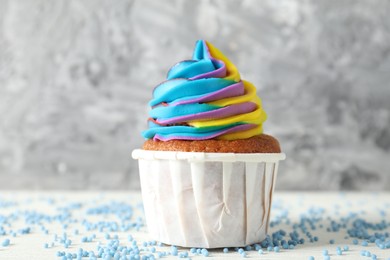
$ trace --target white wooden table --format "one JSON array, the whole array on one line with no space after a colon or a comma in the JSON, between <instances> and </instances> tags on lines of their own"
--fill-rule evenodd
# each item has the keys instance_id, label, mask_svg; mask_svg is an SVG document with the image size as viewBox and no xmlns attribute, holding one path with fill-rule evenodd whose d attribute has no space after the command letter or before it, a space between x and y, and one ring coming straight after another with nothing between
<instances>
[{"instance_id":1,"label":"white wooden table","mask_svg":"<svg viewBox=\"0 0 390 260\"><path fill-rule=\"evenodd\" d=\"M127 205L132 205L134 213L130 220L135 223L143 220L143 213L140 192L96 192L54 191L48 192L26 191L1 191L0 196L0 234L2 228L6 231L5 235L0 235L0 259L61 259L56 252L77 253L79 248L96 251L97 244L104 246L107 242L107 233L112 237L117 235L122 245L127 246L133 243L127 239L130 233L138 243L139 247L143 248L142 243L151 240L144 225L138 231L134 228L124 231L101 232L97 229L89 231L85 230L85 219L91 223L105 223L119 221L116 213L96 214L99 210L118 211ZM310 207L312 212L322 216L322 220L316 223L316 230L310 230L311 234L318 237L318 242L310 243L305 235L301 236L307 241L302 245L297 245L293 250L281 248L280 252L269 252L264 248L264 254L260 255L255 251L247 251L247 258L270 259L308 259L311 255L317 259L324 259L322 253L324 249L328 250L330 259L372 259L360 255L362 250L370 251L371 254L376 254L378 259L390 259L390 249L380 249L373 242L363 247L359 238L359 245L354 245L344 228L337 232L327 232L327 228L333 219L337 222L353 213L358 214L351 218L350 225L353 219L361 218L370 223L379 223L383 219L388 225L387 230L377 231L383 233L390 232L390 193L342 193L334 192L324 193L280 192L276 191L273 200L273 207L271 215L271 222L282 218L282 223L270 228L271 233L280 229L284 230L288 233L292 231L294 223L299 223L302 214L308 214ZM228 259L241 258L240 254L231 249L229 253L223 253L221 249L209 250L209 257L217 259ZM75 222L65 225L55 220L48 222L47 218L66 211L72 215L68 218ZM58 240L65 233L72 242L67 248ZM342 252L342 255L336 255L336 249L339 245L342 249L347 244L349 251ZM157 252L170 251L170 246L156 246ZM94 233L95 237L92 242L82 242L83 237L92 237ZM36 223L26 224L25 216L30 216ZM205 256L189 254L190 259L200 259ZM10 245L5 247L1 245L5 239L10 239ZM110 208L111 202L123 203L116 207ZM30 227L28 234L20 234L26 227ZM88 210L95 210L95 214L87 214ZM176 256L169 256L163 258L179 258ZM190 250L179 248L179 252ZM53 240L56 233L57 241ZM334 244L329 243L333 238ZM284 223L288 219L290 224ZM45 248L46 242L49 248Z\"/></svg>"}]
</instances>

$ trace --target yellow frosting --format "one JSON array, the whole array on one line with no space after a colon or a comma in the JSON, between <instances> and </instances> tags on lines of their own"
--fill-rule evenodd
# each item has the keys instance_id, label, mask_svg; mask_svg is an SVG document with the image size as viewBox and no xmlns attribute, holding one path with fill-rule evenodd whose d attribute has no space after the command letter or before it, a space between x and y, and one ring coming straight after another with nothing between
<instances>
[{"instance_id":1,"label":"yellow frosting","mask_svg":"<svg viewBox=\"0 0 390 260\"><path fill-rule=\"evenodd\" d=\"M243 80L244 87L245 91L244 95L233 97L223 99L211 102L207 104L223 107L230 105L246 102L252 102L257 105L257 109L252 112L228 117L214 120L196 120L188 122L189 125L196 127L201 127L220 126L242 122L258 125L256 127L249 130L232 133L219 136L217 139L226 140L245 139L262 133L262 123L266 120L267 116L261 105L261 100L257 95L255 86L247 81ZM225 79L233 80L237 82L241 81L240 75L234 64L217 49L213 45L206 41L211 55L216 59L221 60L224 62L227 69L227 75Z\"/></svg>"}]
</instances>

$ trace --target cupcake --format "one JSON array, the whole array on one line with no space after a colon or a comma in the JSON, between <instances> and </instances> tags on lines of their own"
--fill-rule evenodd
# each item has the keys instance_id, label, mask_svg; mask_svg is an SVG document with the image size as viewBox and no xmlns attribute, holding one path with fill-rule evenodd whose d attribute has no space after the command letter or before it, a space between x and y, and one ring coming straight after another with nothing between
<instances>
[{"instance_id":1,"label":"cupcake","mask_svg":"<svg viewBox=\"0 0 390 260\"><path fill-rule=\"evenodd\" d=\"M236 67L216 48L208 42L199 39L196 44L192 59L179 62L169 70L166 80L154 88L152 100L148 103L152 108L149 113L148 128L142 134L146 140L142 149L133 150L132 157L139 160L140 179L147 226L153 239L168 244L186 247L208 248L231 247L240 247L260 242L266 238L272 198L279 161L285 159L278 142L274 137L264 134L262 126L266 116L255 88L250 82L242 80Z\"/></svg>"}]
</instances>

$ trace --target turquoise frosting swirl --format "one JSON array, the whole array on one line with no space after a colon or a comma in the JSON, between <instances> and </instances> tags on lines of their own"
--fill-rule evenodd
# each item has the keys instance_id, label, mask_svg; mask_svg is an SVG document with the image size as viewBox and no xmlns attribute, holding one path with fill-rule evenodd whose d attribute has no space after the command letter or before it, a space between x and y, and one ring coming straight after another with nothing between
<instances>
[{"instance_id":1,"label":"turquoise frosting swirl","mask_svg":"<svg viewBox=\"0 0 390 260\"><path fill-rule=\"evenodd\" d=\"M245 138L262 133L261 123L265 120L265 113L261 109L260 99L256 96L254 88L250 83L241 80L237 70L223 54L209 43L199 39L196 44L192 59L179 62L170 69L167 75L167 79L156 87L153 91L153 97L149 104L152 108L149 114L148 124L149 128L141 134L146 138L165 141L176 139L187 140L201 140L214 138L227 140Z\"/></svg>"}]
</instances>

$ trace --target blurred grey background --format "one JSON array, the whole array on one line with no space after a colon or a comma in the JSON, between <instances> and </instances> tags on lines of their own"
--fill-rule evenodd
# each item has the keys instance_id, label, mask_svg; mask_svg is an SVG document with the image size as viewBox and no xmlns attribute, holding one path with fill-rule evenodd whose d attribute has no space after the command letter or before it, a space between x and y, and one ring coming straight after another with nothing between
<instances>
[{"instance_id":1,"label":"blurred grey background","mask_svg":"<svg viewBox=\"0 0 390 260\"><path fill-rule=\"evenodd\" d=\"M264 126L265 131L279 138L288 159L281 163L277 186L278 190L390 190L390 2L385 0L373 1L295 1L248 1L234 0L206 1L151 1L110 0L14 1L0 0L0 189L126 189L139 187L136 162L131 159L131 151L141 146L143 140L139 133L146 127L147 104L154 86L164 80L167 70L177 62L190 58L196 40L202 38L210 41L221 50L237 65L243 77L255 84L269 118Z\"/></svg>"}]
</instances>

